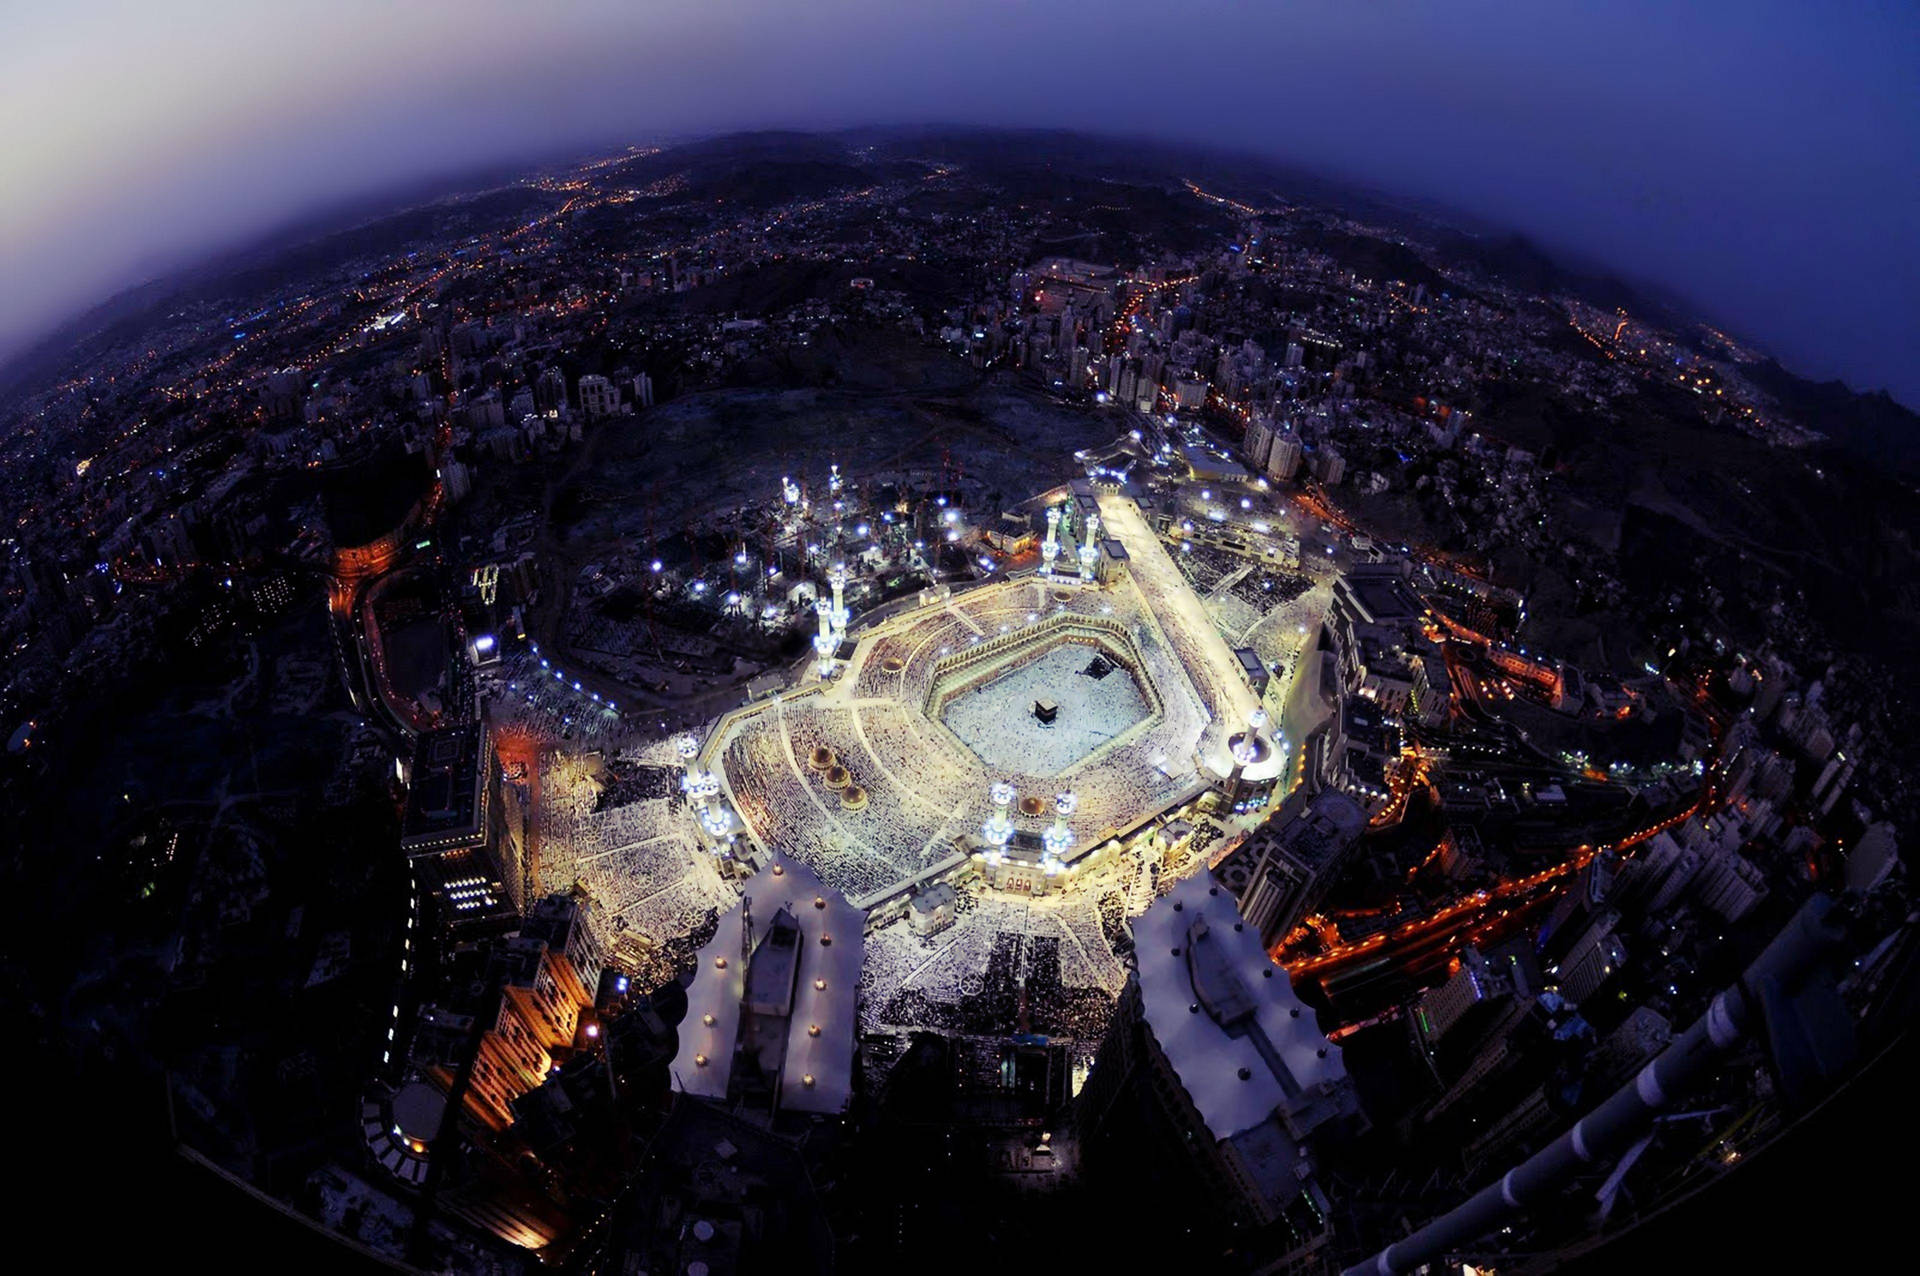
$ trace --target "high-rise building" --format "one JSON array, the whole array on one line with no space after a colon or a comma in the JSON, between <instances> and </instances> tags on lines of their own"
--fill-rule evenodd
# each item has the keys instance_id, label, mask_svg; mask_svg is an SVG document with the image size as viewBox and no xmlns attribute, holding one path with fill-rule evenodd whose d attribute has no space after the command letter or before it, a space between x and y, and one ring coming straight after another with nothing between
<instances>
[{"instance_id":1,"label":"high-rise building","mask_svg":"<svg viewBox=\"0 0 1920 1276\"><path fill-rule=\"evenodd\" d=\"M1311 472L1320 483L1327 486L1336 486L1343 480L1345 468L1345 461L1341 454L1330 446L1323 443L1312 455Z\"/></svg>"},{"instance_id":2,"label":"high-rise building","mask_svg":"<svg viewBox=\"0 0 1920 1276\"><path fill-rule=\"evenodd\" d=\"M483 724L468 722L432 729L418 737L408 777L408 796L400 846L410 861L421 891L437 903L441 924L455 931L506 929L515 925L527 895L524 821L516 794L503 780L500 764Z\"/></svg>"},{"instance_id":3,"label":"high-rise building","mask_svg":"<svg viewBox=\"0 0 1920 1276\"><path fill-rule=\"evenodd\" d=\"M1137 963L1084 1088L1076 1100L1075 1120L1086 1155L1138 1158L1129 1171L1162 1176L1198 1188L1202 1204L1243 1225L1266 1226L1283 1221L1304 1253L1325 1233L1326 1201L1316 1180L1312 1143L1326 1131L1361 1123L1358 1099L1341 1057L1238 912L1230 894L1202 872L1181 883L1136 922Z\"/></svg>"},{"instance_id":4,"label":"high-rise building","mask_svg":"<svg viewBox=\"0 0 1920 1276\"><path fill-rule=\"evenodd\" d=\"M1243 442L1243 449L1251 469L1257 473L1265 467L1277 433L1275 425L1271 419L1263 416L1256 416L1248 425Z\"/></svg>"},{"instance_id":5,"label":"high-rise building","mask_svg":"<svg viewBox=\"0 0 1920 1276\"><path fill-rule=\"evenodd\" d=\"M1606 903L1610 895L1614 874L1614 861L1608 854L1597 855L1582 868L1574 886L1562 894L1542 924L1536 938L1536 950L1545 961L1553 962L1563 958L1582 937L1595 919L1613 913Z\"/></svg>"},{"instance_id":6,"label":"high-rise building","mask_svg":"<svg viewBox=\"0 0 1920 1276\"><path fill-rule=\"evenodd\" d=\"M1848 852L1844 875L1845 886L1851 891L1862 892L1870 891L1893 873L1900 863L1897 835L1892 824L1884 821L1871 824Z\"/></svg>"},{"instance_id":7,"label":"high-rise building","mask_svg":"<svg viewBox=\"0 0 1920 1276\"><path fill-rule=\"evenodd\" d=\"M1823 815L1830 813L1850 783L1857 768L1857 757L1838 749L1822 768L1812 787L1811 794L1811 804Z\"/></svg>"},{"instance_id":8,"label":"high-rise building","mask_svg":"<svg viewBox=\"0 0 1920 1276\"><path fill-rule=\"evenodd\" d=\"M439 474L446 500L450 503L456 503L464 499L471 491L471 473L467 466L459 461L449 458L440 467Z\"/></svg>"},{"instance_id":9,"label":"high-rise building","mask_svg":"<svg viewBox=\"0 0 1920 1276\"><path fill-rule=\"evenodd\" d=\"M534 397L538 410L543 413L555 413L566 406L566 388L564 375L558 367L548 367L534 383Z\"/></svg>"},{"instance_id":10,"label":"high-rise building","mask_svg":"<svg viewBox=\"0 0 1920 1276\"><path fill-rule=\"evenodd\" d=\"M1199 410L1206 405L1209 386L1205 379L1196 377L1178 379L1175 385L1175 406L1180 409Z\"/></svg>"},{"instance_id":11,"label":"high-rise building","mask_svg":"<svg viewBox=\"0 0 1920 1276\"><path fill-rule=\"evenodd\" d=\"M1608 900L1628 907L1652 900L1667 876L1678 864L1684 852L1669 831L1662 830L1640 845L1620 866L1609 889Z\"/></svg>"},{"instance_id":12,"label":"high-rise building","mask_svg":"<svg viewBox=\"0 0 1920 1276\"><path fill-rule=\"evenodd\" d=\"M544 943L552 959L555 977L565 996L577 1005L586 1006L594 1003L606 962L605 955L588 922L588 904L582 899L560 893L534 902L521 924L520 935Z\"/></svg>"},{"instance_id":13,"label":"high-rise building","mask_svg":"<svg viewBox=\"0 0 1920 1276\"><path fill-rule=\"evenodd\" d=\"M1701 904L1729 922L1737 922L1769 893L1764 871L1733 849L1724 849L1705 858L1693 883L1695 895Z\"/></svg>"},{"instance_id":14,"label":"high-rise building","mask_svg":"<svg viewBox=\"0 0 1920 1276\"><path fill-rule=\"evenodd\" d=\"M564 950L554 948L536 935L524 932L495 938L477 947L463 947L447 957L447 996L422 1007L410 1053L411 1063L444 1093L453 1093L463 1068L469 1074L461 1094L462 1114L474 1129L501 1131L514 1123L513 1101L544 1083L560 1058L581 1046L596 1027L582 1016L592 1008L592 991L581 987L578 969Z\"/></svg>"},{"instance_id":15,"label":"high-rise building","mask_svg":"<svg viewBox=\"0 0 1920 1276\"><path fill-rule=\"evenodd\" d=\"M1265 472L1269 478L1278 481L1290 481L1299 471L1303 456L1302 446L1297 436L1289 431L1276 434L1269 446L1268 456L1265 462Z\"/></svg>"},{"instance_id":16,"label":"high-rise building","mask_svg":"<svg viewBox=\"0 0 1920 1276\"><path fill-rule=\"evenodd\" d=\"M1626 959L1626 949L1623 941L1614 932L1620 918L1611 910L1605 910L1589 923L1551 972L1557 980L1562 995L1576 1006L1589 1000L1612 975L1621 969Z\"/></svg>"},{"instance_id":17,"label":"high-rise building","mask_svg":"<svg viewBox=\"0 0 1920 1276\"><path fill-rule=\"evenodd\" d=\"M1661 879L1648 904L1648 911L1656 914L1663 913L1677 903L1690 887L1697 876L1703 862L1701 852L1684 848L1671 867Z\"/></svg>"},{"instance_id":18,"label":"high-rise building","mask_svg":"<svg viewBox=\"0 0 1920 1276\"><path fill-rule=\"evenodd\" d=\"M1460 967L1445 983L1422 994L1413 1007L1413 1025L1423 1045L1432 1052L1457 1029L1471 1038L1476 1023L1486 1017L1494 1006L1515 995L1528 993L1527 978L1514 955L1490 959L1476 948L1469 947L1461 953Z\"/></svg>"},{"instance_id":19,"label":"high-rise building","mask_svg":"<svg viewBox=\"0 0 1920 1276\"><path fill-rule=\"evenodd\" d=\"M1271 944L1315 908L1366 828L1366 816L1358 804L1345 793L1329 789L1302 801L1289 801L1243 843L1234 855L1245 867L1245 885L1240 891L1239 911L1264 944Z\"/></svg>"},{"instance_id":20,"label":"high-rise building","mask_svg":"<svg viewBox=\"0 0 1920 1276\"><path fill-rule=\"evenodd\" d=\"M556 895L535 904L522 930L456 947L443 957L440 996L420 1007L408 1053L409 1076L381 1113L362 1107L369 1148L403 1181L418 1186L425 1178L427 1160L445 1158L450 1170L440 1200L446 1212L519 1247L544 1249L575 1223L572 1204L553 1190L553 1178L538 1167L524 1132L543 1144L554 1131L557 1106L584 1115L573 1107L587 1098L579 1079L606 1076L605 1062L592 1056L603 1027L592 1013L600 960L578 900ZM457 1095L457 1125L441 1117ZM522 1117L531 1110L537 1119L522 1131ZM571 1080L561 1074L572 1059Z\"/></svg>"}]
</instances>

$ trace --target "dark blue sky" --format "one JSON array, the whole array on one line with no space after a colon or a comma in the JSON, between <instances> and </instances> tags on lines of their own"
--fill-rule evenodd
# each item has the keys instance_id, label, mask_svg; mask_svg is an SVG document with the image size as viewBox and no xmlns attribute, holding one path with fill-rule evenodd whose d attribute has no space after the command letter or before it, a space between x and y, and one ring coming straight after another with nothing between
<instances>
[{"instance_id":1,"label":"dark blue sky","mask_svg":"<svg viewBox=\"0 0 1920 1276\"><path fill-rule=\"evenodd\" d=\"M818 127L931 120L1148 133L1247 148L1450 205L1669 289L1809 374L1920 399L1920 5L1709 0L1692 4L1372 0L1156 3L1064 0L818 0L804 5L761 0L578 0L531 7L506 0L289 0L152 5L138 0L76 0L10 18L0 49L0 116L11 123L0 157L0 355L116 289L322 205L498 158L737 127Z\"/></svg>"}]
</instances>

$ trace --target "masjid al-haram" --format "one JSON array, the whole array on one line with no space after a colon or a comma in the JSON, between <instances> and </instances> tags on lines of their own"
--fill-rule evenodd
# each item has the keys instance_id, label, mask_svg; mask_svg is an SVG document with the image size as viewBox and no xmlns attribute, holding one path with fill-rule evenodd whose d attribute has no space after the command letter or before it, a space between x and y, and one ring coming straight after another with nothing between
<instances>
[{"instance_id":1,"label":"masjid al-haram","mask_svg":"<svg viewBox=\"0 0 1920 1276\"><path fill-rule=\"evenodd\" d=\"M794 857L853 899L873 900L969 859L1005 853L1015 836L995 846L993 830L1042 836L1059 823L1057 794L1072 793L1074 810L1055 852L1041 851L1038 880L1069 877L1091 850L1194 798L1205 786L1197 762L1224 776L1234 768L1221 724L1244 725L1255 704L1226 644L1211 625L1196 625L1190 590L1154 537L1137 535L1132 546L1112 535L1124 553L1110 558L1104 581L1073 567L931 599L858 635L847 661L823 664L826 675L731 713L716 726L697 760L720 779L716 806L737 818L745 855ZM1097 500L1109 532L1134 527L1116 496ZM1012 785L1015 799L1001 807L992 794L998 784Z\"/></svg>"}]
</instances>

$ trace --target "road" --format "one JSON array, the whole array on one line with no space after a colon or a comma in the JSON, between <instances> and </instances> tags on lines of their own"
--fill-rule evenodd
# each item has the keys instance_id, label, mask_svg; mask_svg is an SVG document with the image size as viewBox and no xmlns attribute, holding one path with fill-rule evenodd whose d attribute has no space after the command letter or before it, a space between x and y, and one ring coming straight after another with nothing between
<instances>
[{"instance_id":1,"label":"road","mask_svg":"<svg viewBox=\"0 0 1920 1276\"><path fill-rule=\"evenodd\" d=\"M1554 897L1602 849L1625 851L1690 818L1708 799L1602 848L1584 845L1573 849L1563 860L1523 877L1509 879L1445 906L1435 912L1313 956L1286 959L1277 945L1272 954L1296 982L1310 976L1326 985L1348 971L1385 960L1396 969L1410 976L1429 966L1427 959L1465 943L1489 942L1502 936L1505 921Z\"/></svg>"}]
</instances>

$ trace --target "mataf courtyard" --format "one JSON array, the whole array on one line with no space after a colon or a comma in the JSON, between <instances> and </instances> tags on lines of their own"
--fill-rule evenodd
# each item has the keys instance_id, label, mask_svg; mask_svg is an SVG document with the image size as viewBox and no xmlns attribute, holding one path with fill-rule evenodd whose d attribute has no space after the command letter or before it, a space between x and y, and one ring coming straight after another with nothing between
<instances>
[{"instance_id":1,"label":"mataf courtyard","mask_svg":"<svg viewBox=\"0 0 1920 1276\"><path fill-rule=\"evenodd\" d=\"M1093 752L1148 720L1154 709L1127 666L1083 642L1042 640L1032 657L993 671L993 676L947 701L936 719L989 767L1002 772L1044 776L1064 774Z\"/></svg>"}]
</instances>

